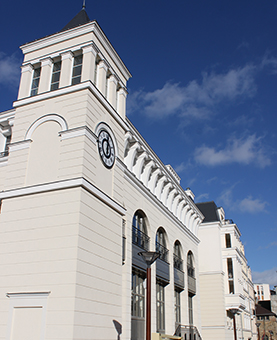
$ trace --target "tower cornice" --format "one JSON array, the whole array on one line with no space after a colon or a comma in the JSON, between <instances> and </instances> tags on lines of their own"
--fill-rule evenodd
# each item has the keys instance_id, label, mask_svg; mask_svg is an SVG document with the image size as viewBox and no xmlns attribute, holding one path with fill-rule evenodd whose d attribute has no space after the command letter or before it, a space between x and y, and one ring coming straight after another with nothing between
<instances>
[{"instance_id":1,"label":"tower cornice","mask_svg":"<svg viewBox=\"0 0 277 340\"><path fill-rule=\"evenodd\" d=\"M92 21L88 23L65 31L59 32L45 37L25 44L20 47L24 55L34 52L41 49L79 37L90 33L94 33L96 37L100 42L106 51L113 60L115 60L121 72L127 81L131 76L131 74L109 41L97 22L98 21ZM83 44L86 45L92 41L91 37L88 37L88 40Z\"/></svg>"}]
</instances>

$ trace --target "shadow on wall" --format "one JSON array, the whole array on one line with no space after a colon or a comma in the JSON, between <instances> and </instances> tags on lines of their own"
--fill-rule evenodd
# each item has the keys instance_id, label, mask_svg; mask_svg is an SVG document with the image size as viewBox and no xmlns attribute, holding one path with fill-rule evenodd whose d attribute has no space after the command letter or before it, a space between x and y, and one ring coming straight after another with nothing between
<instances>
[{"instance_id":1,"label":"shadow on wall","mask_svg":"<svg viewBox=\"0 0 277 340\"><path fill-rule=\"evenodd\" d=\"M114 320L113 319L113 323L115 328L117 332L117 340L120 340L120 336L122 333L122 326L118 321Z\"/></svg>"}]
</instances>

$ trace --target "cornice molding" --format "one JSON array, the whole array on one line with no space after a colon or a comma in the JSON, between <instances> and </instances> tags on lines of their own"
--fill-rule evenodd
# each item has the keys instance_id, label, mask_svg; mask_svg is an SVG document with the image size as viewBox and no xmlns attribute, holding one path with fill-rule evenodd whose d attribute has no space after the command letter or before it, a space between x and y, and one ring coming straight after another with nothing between
<instances>
[{"instance_id":1,"label":"cornice molding","mask_svg":"<svg viewBox=\"0 0 277 340\"><path fill-rule=\"evenodd\" d=\"M147 188L136 178L134 174L132 174L125 166L124 175L125 179L141 193L150 202L154 205L164 214L188 236L194 243L198 244L200 241L195 234L184 225L167 207L165 207L161 201L157 199L157 197L153 195L151 191Z\"/></svg>"},{"instance_id":2,"label":"cornice molding","mask_svg":"<svg viewBox=\"0 0 277 340\"><path fill-rule=\"evenodd\" d=\"M19 197L28 195L32 195L42 193L59 190L63 190L72 188L81 187L96 197L111 208L121 215L124 216L126 212L126 209L107 195L83 177L79 178L58 181L45 184L41 184L20 188L8 190L0 192L0 199L7 199Z\"/></svg>"},{"instance_id":3,"label":"cornice molding","mask_svg":"<svg viewBox=\"0 0 277 340\"><path fill-rule=\"evenodd\" d=\"M124 130L125 132L129 130L129 128L126 123L123 119L111 105L107 100L102 94L90 80L74 85L70 85L66 87L58 89L54 91L49 91L39 94L35 96L23 98L14 102L13 104L14 108L20 107L26 105L32 104L39 101L53 98L59 96L68 94L83 90L88 89L94 94L101 103L108 111L117 122Z\"/></svg>"},{"instance_id":4,"label":"cornice molding","mask_svg":"<svg viewBox=\"0 0 277 340\"><path fill-rule=\"evenodd\" d=\"M11 152L15 151L29 148L32 141L31 139L25 139L27 140L18 141L20 142L10 143L9 146L9 152Z\"/></svg>"},{"instance_id":5,"label":"cornice molding","mask_svg":"<svg viewBox=\"0 0 277 340\"><path fill-rule=\"evenodd\" d=\"M96 145L97 141L97 136L86 126L83 126L75 128L67 130L66 130L59 132L60 137L61 135L61 140L64 140L81 136L86 136L92 143Z\"/></svg>"},{"instance_id":6,"label":"cornice molding","mask_svg":"<svg viewBox=\"0 0 277 340\"><path fill-rule=\"evenodd\" d=\"M96 21L93 21L88 23L81 26L70 29L65 31L59 32L20 46L23 53L24 54L30 53L39 49L65 41L90 33L94 33L99 40L102 45L112 59L114 59L119 69L127 81L131 76L131 75L127 68L113 47L100 27ZM92 42L91 38L84 44L86 45Z\"/></svg>"}]
</instances>

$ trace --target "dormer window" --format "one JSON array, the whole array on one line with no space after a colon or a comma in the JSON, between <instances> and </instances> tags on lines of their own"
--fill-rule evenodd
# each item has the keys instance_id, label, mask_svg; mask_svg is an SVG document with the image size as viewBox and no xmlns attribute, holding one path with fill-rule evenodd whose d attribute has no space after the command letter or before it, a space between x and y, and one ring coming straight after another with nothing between
<instances>
[{"instance_id":1,"label":"dormer window","mask_svg":"<svg viewBox=\"0 0 277 340\"><path fill-rule=\"evenodd\" d=\"M34 96L38 94L39 83L40 81L41 68L40 66L36 68L35 68L33 72L33 78L31 90L31 96Z\"/></svg>"},{"instance_id":2,"label":"dormer window","mask_svg":"<svg viewBox=\"0 0 277 340\"><path fill-rule=\"evenodd\" d=\"M72 85L79 84L81 82L82 64L83 59L83 55L82 54L74 57L73 69L72 76Z\"/></svg>"},{"instance_id":3,"label":"dormer window","mask_svg":"<svg viewBox=\"0 0 277 340\"><path fill-rule=\"evenodd\" d=\"M61 61L55 61L53 65L53 69L51 82L51 86L50 90L52 91L58 89L59 87L60 76L61 70Z\"/></svg>"}]
</instances>

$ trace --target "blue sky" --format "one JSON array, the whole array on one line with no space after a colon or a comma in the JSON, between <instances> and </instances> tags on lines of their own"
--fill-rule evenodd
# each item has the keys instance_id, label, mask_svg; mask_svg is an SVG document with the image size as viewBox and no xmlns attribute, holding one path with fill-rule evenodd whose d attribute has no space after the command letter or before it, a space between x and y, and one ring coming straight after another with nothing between
<instances>
[{"instance_id":1,"label":"blue sky","mask_svg":"<svg viewBox=\"0 0 277 340\"><path fill-rule=\"evenodd\" d=\"M91 20L96 19L132 74L128 85L129 93L127 106L128 116L149 144L165 164L171 164L182 178L181 183L184 188L190 187L195 194L195 202L214 201L226 211L226 218L233 219L242 232L242 241L245 246L246 256L251 267L254 281L277 285L277 215L276 179L277 169L277 19L277 1L235 0L231 1L219 0L168 0L123 0L119 1L109 0L96 1L86 0L86 9ZM0 111L10 109L17 93L22 56L18 46L58 31L66 25L82 7L82 0L61 0L42 2L32 0L24 1L0 2L1 19L0 24L1 39L0 54Z\"/></svg>"}]
</instances>

